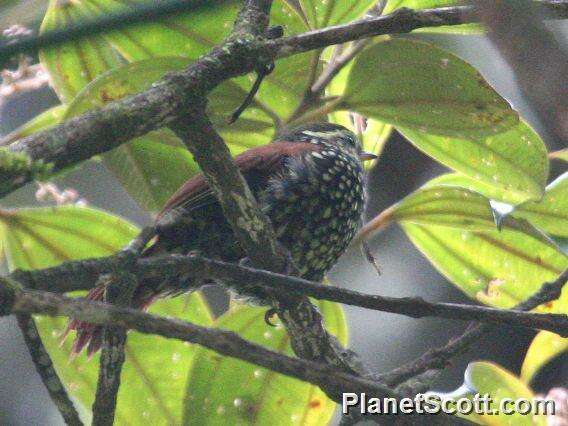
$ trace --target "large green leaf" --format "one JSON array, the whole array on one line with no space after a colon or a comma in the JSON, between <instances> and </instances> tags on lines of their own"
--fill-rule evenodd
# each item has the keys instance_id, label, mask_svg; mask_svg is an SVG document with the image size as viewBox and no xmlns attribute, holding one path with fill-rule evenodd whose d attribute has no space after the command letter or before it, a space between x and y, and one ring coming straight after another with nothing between
<instances>
[{"instance_id":1,"label":"large green leaf","mask_svg":"<svg viewBox=\"0 0 568 426\"><path fill-rule=\"evenodd\" d=\"M527 223L509 219L500 231L496 229L480 231L448 227L447 225L421 224L401 220L401 226L414 244L430 261L437 270L467 295L489 305L504 308L510 308L537 292L543 283L557 278L568 266L568 257L552 242ZM560 299L541 309L562 313L568 312L568 290L565 289Z\"/></svg>"},{"instance_id":2,"label":"large green leaf","mask_svg":"<svg viewBox=\"0 0 568 426\"><path fill-rule=\"evenodd\" d=\"M414 129L405 128L400 130L404 136L418 148L445 165L486 186L496 187L495 191L502 191L502 197L515 204L532 199L539 199L543 194L549 170L549 166L546 148L539 136L524 122L520 122L518 125L507 131L493 136L481 137L470 136L465 138L457 138L438 136L423 133Z\"/></svg>"},{"instance_id":3,"label":"large green leaf","mask_svg":"<svg viewBox=\"0 0 568 426\"><path fill-rule=\"evenodd\" d=\"M535 337L528 348L521 370L521 378L528 384L534 377L536 373L550 361L564 352L568 351L568 338L564 338L554 333L547 331L540 331Z\"/></svg>"},{"instance_id":4,"label":"large green leaf","mask_svg":"<svg viewBox=\"0 0 568 426\"><path fill-rule=\"evenodd\" d=\"M79 91L97 76L121 64L120 58L102 36L94 36L89 38L65 43L49 49L40 50L39 54L42 65L49 73L52 86L63 103L69 103ZM74 23L79 19L75 6L78 2L62 2L58 0L50 0L48 9L41 27L41 32L46 32L56 30Z\"/></svg>"},{"instance_id":5,"label":"large green leaf","mask_svg":"<svg viewBox=\"0 0 568 426\"><path fill-rule=\"evenodd\" d=\"M136 228L126 221L98 210L87 208L66 206L51 208L23 209L16 211L3 211L0 217L1 242L10 268L32 269L53 266L67 260L110 255L125 246L137 233ZM193 359L194 348L181 342L133 332L129 334L126 350L126 361L122 374L122 385L118 397L117 424L122 425L144 424L150 422L158 424L174 424L180 422L182 401L186 375ZM98 355L90 362L84 354L71 361L70 357L72 341L69 337L61 346L61 340L67 321L63 318L38 317L37 322L43 340L53 360L55 367L71 394L87 409L92 405L98 376ZM198 293L184 298L158 302L151 310L155 313L179 317L195 323L209 325L212 321L207 305Z\"/></svg>"},{"instance_id":6,"label":"large green leaf","mask_svg":"<svg viewBox=\"0 0 568 426\"><path fill-rule=\"evenodd\" d=\"M189 425L263 424L282 425L296 424L301 425L326 425L330 421L335 405L318 387L235 359L224 357L204 349L199 349L188 380L185 407L184 424ZM253 307L239 306L220 317L217 323L218 327L236 332L246 339L280 352L292 355L288 336L281 324L274 328L267 326L264 320L265 309ZM325 320L327 329L338 337L342 343L346 344L346 326L342 308L337 304L323 301L318 305Z\"/></svg>"},{"instance_id":7,"label":"large green leaf","mask_svg":"<svg viewBox=\"0 0 568 426\"><path fill-rule=\"evenodd\" d=\"M387 4L384 11L384 14L388 14L402 7L413 9L425 9L456 6L463 5L463 1L459 0L388 0ZM414 31L425 32L436 32L460 34L478 34L483 32L483 28L478 24L464 24L460 25L444 26L438 27L424 28Z\"/></svg>"},{"instance_id":8,"label":"large green leaf","mask_svg":"<svg viewBox=\"0 0 568 426\"><path fill-rule=\"evenodd\" d=\"M426 43L404 39L394 39L373 44L356 57L349 76L344 99L340 106L348 110L354 110L367 116L399 126L410 128L427 133L466 138L490 135L509 129L518 122L518 116L502 98L488 85L480 74L467 63L450 53Z\"/></svg>"},{"instance_id":9,"label":"large green leaf","mask_svg":"<svg viewBox=\"0 0 568 426\"><path fill-rule=\"evenodd\" d=\"M121 61L133 62L156 57L181 56L194 60L208 51L229 33L241 2L227 1L209 8L205 7L179 16L131 26L86 39L42 51L42 62L52 77L53 84L63 102L70 102L75 94L98 75L118 66ZM265 110L274 115L288 116L295 109L304 93L311 75L304 71L316 63L314 52L279 60L276 70L266 78L257 96L257 102ZM144 0L134 0L127 2L116 0L88 0L62 3L58 0L52 0L42 27L44 31L136 7L148 2ZM275 3L271 17L271 24L283 26L289 34L306 30L307 26L289 3L282 0ZM234 80L244 90L248 90L253 82L248 76Z\"/></svg>"}]
</instances>

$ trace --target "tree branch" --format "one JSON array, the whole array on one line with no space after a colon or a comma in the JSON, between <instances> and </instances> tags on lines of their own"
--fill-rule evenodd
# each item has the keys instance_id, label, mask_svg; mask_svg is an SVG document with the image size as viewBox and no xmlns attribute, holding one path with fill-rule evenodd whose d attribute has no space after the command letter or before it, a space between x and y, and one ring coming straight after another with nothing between
<instances>
[{"instance_id":1,"label":"tree branch","mask_svg":"<svg viewBox=\"0 0 568 426\"><path fill-rule=\"evenodd\" d=\"M443 347L429 350L415 360L392 371L386 374L375 375L372 377L390 386L395 386L411 378L430 370L434 370L441 369L446 367L450 359L463 352L473 343L479 340L486 333L491 330L489 326L485 324L479 324L471 323L463 334L451 340ZM534 309L542 304L550 302L559 298L564 285L568 282L568 268L556 280L542 285L541 289L532 296L523 302L517 305L515 309L521 311L528 311Z\"/></svg>"},{"instance_id":2,"label":"tree branch","mask_svg":"<svg viewBox=\"0 0 568 426\"><path fill-rule=\"evenodd\" d=\"M415 11L400 9L389 15L313 31L276 40L260 40L256 37L239 37L229 40L192 64L185 70L168 74L146 91L108 104L104 107L87 113L48 130L27 137L15 142L8 147L8 152L24 155L31 163L40 162L50 167L52 173L113 149L129 140L161 127L168 126L180 116L179 111L191 110L191 106L199 106L210 91L223 81L253 71L260 58L267 61L336 44L370 37L381 34L396 34L408 32L418 28L446 25L456 25L477 20L477 15L470 6L455 7ZM5 195L33 180L35 175L25 170L15 174L0 174L0 196ZM568 2L549 1L540 3L556 18L568 18ZM192 116L184 116L187 121Z\"/></svg>"},{"instance_id":3,"label":"tree branch","mask_svg":"<svg viewBox=\"0 0 568 426\"><path fill-rule=\"evenodd\" d=\"M36 369L51 399L59 411L66 424L72 426L82 426L83 424L78 413L75 408L66 391L64 386L55 370L49 354L44 346L34 321L30 314L24 313L16 314L17 321Z\"/></svg>"},{"instance_id":4,"label":"tree branch","mask_svg":"<svg viewBox=\"0 0 568 426\"><path fill-rule=\"evenodd\" d=\"M127 337L126 329L114 326L106 326L103 332L103 343L101 352L99 374L95 399L92 409L93 415L93 426L112 426L114 422L117 400L120 383L120 377L125 358L125 345ZM104 299L106 303L124 307L129 307L132 297L138 285L138 281L128 270L116 272L110 276L110 283L106 286Z\"/></svg>"},{"instance_id":5,"label":"tree branch","mask_svg":"<svg viewBox=\"0 0 568 426\"><path fill-rule=\"evenodd\" d=\"M66 316L90 323L127 328L146 334L155 334L168 338L172 338L200 345L226 356L237 358L286 375L321 386L330 386L338 390L345 389L354 392L365 392L375 395L398 396L395 392L379 384L366 379L348 374L334 367L311 361L286 356L247 341L233 332L199 326L181 320L165 318L137 310L84 300L75 299L46 292L20 289L4 278L0 278L0 305L3 309L1 314L39 314L53 316Z\"/></svg>"},{"instance_id":6,"label":"tree branch","mask_svg":"<svg viewBox=\"0 0 568 426\"><path fill-rule=\"evenodd\" d=\"M190 275L199 280L216 280L228 282L237 289L244 289L251 286L258 286L279 291L380 311L404 315L416 318L433 316L450 319L479 321L495 324L545 329L563 335L568 335L568 316L561 314L543 314L523 312L531 309L521 309L524 305L513 310L507 310L481 306L446 303L435 303L412 297L400 298L372 295L321 284L304 279L196 256L169 255L139 259L132 271L139 281L159 273L168 276ZM105 258L68 262L52 268L30 271L17 271L11 274L12 278L24 284L26 288L64 293L70 291L91 289L98 277L127 266L128 260L117 256ZM537 306L545 303L551 298L556 287L545 284L542 291L531 298L529 306ZM538 302L536 296L544 294L545 298Z\"/></svg>"}]
</instances>

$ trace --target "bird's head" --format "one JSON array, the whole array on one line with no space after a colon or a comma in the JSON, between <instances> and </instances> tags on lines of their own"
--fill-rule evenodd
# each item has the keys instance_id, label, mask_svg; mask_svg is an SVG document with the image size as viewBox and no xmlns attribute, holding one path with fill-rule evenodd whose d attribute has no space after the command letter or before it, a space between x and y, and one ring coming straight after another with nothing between
<instances>
[{"instance_id":1,"label":"bird's head","mask_svg":"<svg viewBox=\"0 0 568 426\"><path fill-rule=\"evenodd\" d=\"M323 145L329 145L338 149L345 153L358 158L362 161L374 160L378 157L371 153L363 151L361 143L359 139L353 132L341 125L324 122L319 123L310 123L295 128L277 137L274 142L284 141L289 142L308 142Z\"/></svg>"}]
</instances>

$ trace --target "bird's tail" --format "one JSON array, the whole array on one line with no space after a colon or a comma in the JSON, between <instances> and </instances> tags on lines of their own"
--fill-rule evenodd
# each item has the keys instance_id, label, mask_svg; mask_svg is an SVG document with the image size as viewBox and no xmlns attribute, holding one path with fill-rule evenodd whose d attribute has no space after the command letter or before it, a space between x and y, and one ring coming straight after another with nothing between
<instances>
[{"instance_id":1,"label":"bird's tail","mask_svg":"<svg viewBox=\"0 0 568 426\"><path fill-rule=\"evenodd\" d=\"M76 331L76 335L72 348L72 356L79 354L82 350L86 348L88 357L90 357L99 350L102 345L103 335L103 326L74 319L69 321L63 340L65 340L71 331ZM161 296L162 291L158 289L158 286L155 279L149 278L139 284L132 297L131 308L143 310L147 310L151 304ZM87 296L87 300L99 302L104 302L105 292L109 282L105 282L90 290ZM157 239L143 251L144 257L162 254L163 250Z\"/></svg>"},{"instance_id":2,"label":"bird's tail","mask_svg":"<svg viewBox=\"0 0 568 426\"><path fill-rule=\"evenodd\" d=\"M76 335L72 348L72 356L78 355L86 347L87 355L90 357L99 350L102 345L103 335L103 326L73 319L68 324L64 340L71 331L76 331ZM139 287L134 294L131 307L137 309L145 310L160 296L155 292L149 291L143 287ZM89 291L87 299L91 301L103 302L107 284L101 284Z\"/></svg>"}]
</instances>

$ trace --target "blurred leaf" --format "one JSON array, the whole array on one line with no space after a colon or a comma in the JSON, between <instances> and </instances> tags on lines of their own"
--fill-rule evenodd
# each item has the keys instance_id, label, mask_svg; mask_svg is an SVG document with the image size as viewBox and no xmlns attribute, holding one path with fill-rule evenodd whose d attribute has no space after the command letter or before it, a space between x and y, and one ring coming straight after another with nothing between
<instances>
[{"instance_id":1,"label":"blurred leaf","mask_svg":"<svg viewBox=\"0 0 568 426\"><path fill-rule=\"evenodd\" d=\"M532 341L526 354L521 370L521 377L527 384L535 377L536 373L550 361L568 350L568 338L564 338L554 333L547 331L540 331Z\"/></svg>"},{"instance_id":2,"label":"blurred leaf","mask_svg":"<svg viewBox=\"0 0 568 426\"><path fill-rule=\"evenodd\" d=\"M568 237L568 172L566 172L549 185L548 185L544 196L541 201L525 203L516 210L515 215L516 216L525 218L542 230L552 235L562 237Z\"/></svg>"},{"instance_id":3,"label":"blurred leaf","mask_svg":"<svg viewBox=\"0 0 568 426\"><path fill-rule=\"evenodd\" d=\"M376 0L360 0L351 2L340 0L299 0L300 7L299 10L300 14L308 21L310 28L317 28L349 22L364 16L365 12L371 8ZM287 0L288 4L293 1Z\"/></svg>"},{"instance_id":4,"label":"blurred leaf","mask_svg":"<svg viewBox=\"0 0 568 426\"><path fill-rule=\"evenodd\" d=\"M3 138L1 139L5 143L10 143L21 138L28 136L36 132L48 129L60 123L67 110L67 105L57 105L46 110L38 115Z\"/></svg>"},{"instance_id":5,"label":"blurred leaf","mask_svg":"<svg viewBox=\"0 0 568 426\"><path fill-rule=\"evenodd\" d=\"M33 269L54 266L62 261L110 255L125 246L137 233L136 227L118 217L90 208L65 206L50 208L26 209L2 212L0 218L2 242L10 269ZM194 348L179 341L131 332L128 337L125 363L122 374L122 384L118 397L117 424L143 424L154 422L173 424L178 423L181 416L181 404L186 374L193 359ZM37 321L41 336L53 360L55 367L71 394L87 409L92 406L98 375L98 355L90 362L84 354L70 361L72 338L67 339L64 344L60 344L67 322L65 318L38 317ZM152 307L151 311L158 314L180 317L191 322L208 325L212 322L207 304L198 293L190 296L159 302Z\"/></svg>"},{"instance_id":6,"label":"blurred leaf","mask_svg":"<svg viewBox=\"0 0 568 426\"><path fill-rule=\"evenodd\" d=\"M478 231L452 228L440 225L412 223L408 221L402 221L401 226L414 244L429 260L438 271L470 297L478 300L486 304L502 308L510 308L537 292L543 283L557 278L568 266L568 257L551 241L527 223L510 218L501 231L495 230ZM560 299L540 308L540 310L562 313L568 313L568 289L564 289Z\"/></svg>"},{"instance_id":7,"label":"blurred leaf","mask_svg":"<svg viewBox=\"0 0 568 426\"><path fill-rule=\"evenodd\" d=\"M219 355L204 349L199 349L187 384L184 419L184 425L268 424L275 425L327 425L333 414L336 405L316 386L237 360ZM221 317L217 322L218 327L236 332L245 339L289 355L293 355L285 329L280 324L275 328L268 327L264 320L265 308L238 306ZM343 311L339 304L327 302L319 302L319 308L325 320L327 329L338 337L342 344L346 343L346 326Z\"/></svg>"},{"instance_id":8,"label":"blurred leaf","mask_svg":"<svg viewBox=\"0 0 568 426\"><path fill-rule=\"evenodd\" d=\"M549 170L546 148L539 136L524 121L507 131L493 136L483 137L476 137L472 136L462 139L430 135L406 128L399 131L418 148L441 163L480 183L485 187L490 186L496 188L491 195L500 195L500 199L516 204L531 199L539 199L543 194Z\"/></svg>"},{"instance_id":9,"label":"blurred leaf","mask_svg":"<svg viewBox=\"0 0 568 426\"><path fill-rule=\"evenodd\" d=\"M508 371L493 363L481 361L470 363L465 373L467 385L480 394L489 394L493 401L492 408L497 409L503 399L508 398L512 400L517 400L521 398L531 401L536 397L531 389L518 378ZM487 425L525 425L530 426L539 425L546 426L546 418L543 416L525 415L516 412L508 415L503 413L488 415L479 415L477 418Z\"/></svg>"},{"instance_id":10,"label":"blurred leaf","mask_svg":"<svg viewBox=\"0 0 568 426\"><path fill-rule=\"evenodd\" d=\"M88 38L59 45L53 48L41 50L39 54L42 65L49 72L51 84L60 99L64 103L70 102L79 91L97 76L121 64L120 58L101 35ZM59 29L77 22L82 18L78 15L76 6L78 2L64 2L57 0L50 0L48 8L41 27L41 33Z\"/></svg>"},{"instance_id":11,"label":"blurred leaf","mask_svg":"<svg viewBox=\"0 0 568 426\"><path fill-rule=\"evenodd\" d=\"M553 152L550 153L549 156L550 159L554 159L561 160L565 162L568 162L568 148L565 149Z\"/></svg>"},{"instance_id":12,"label":"blurred leaf","mask_svg":"<svg viewBox=\"0 0 568 426\"><path fill-rule=\"evenodd\" d=\"M456 137L469 138L491 135L512 128L518 121L518 116L502 98L491 88L474 68L459 58L448 52L426 43L405 39L393 39L383 42L375 43L357 56L349 76L344 99L339 108L356 111L362 114L394 125L412 128L422 132Z\"/></svg>"},{"instance_id":13,"label":"blurred leaf","mask_svg":"<svg viewBox=\"0 0 568 426\"><path fill-rule=\"evenodd\" d=\"M412 9L425 9L445 7L456 6L460 6L464 4L462 0L388 0L387 5L384 10L383 14L387 14L391 13L397 9L404 7ZM464 24L460 25L444 26L439 27L423 28L414 31L416 32L433 32L461 34L478 34L483 33L483 27L478 24Z\"/></svg>"}]
</instances>

